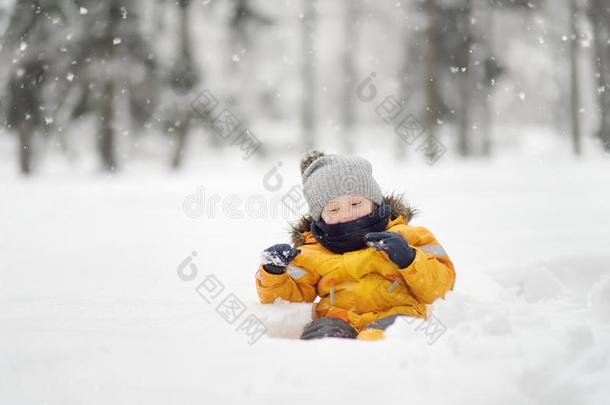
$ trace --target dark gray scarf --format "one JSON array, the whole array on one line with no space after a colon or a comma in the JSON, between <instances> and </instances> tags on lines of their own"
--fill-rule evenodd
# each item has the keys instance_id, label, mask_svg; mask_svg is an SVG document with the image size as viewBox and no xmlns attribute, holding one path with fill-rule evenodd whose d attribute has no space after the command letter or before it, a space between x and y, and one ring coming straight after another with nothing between
<instances>
[{"instance_id":1,"label":"dark gray scarf","mask_svg":"<svg viewBox=\"0 0 610 405\"><path fill-rule=\"evenodd\" d=\"M365 235L370 232L380 232L385 230L391 216L391 207L383 202L379 207L366 216L347 222L335 224L327 224L321 219L311 223L311 231L316 240L328 249L336 253L342 254L348 252L362 249L366 246Z\"/></svg>"}]
</instances>

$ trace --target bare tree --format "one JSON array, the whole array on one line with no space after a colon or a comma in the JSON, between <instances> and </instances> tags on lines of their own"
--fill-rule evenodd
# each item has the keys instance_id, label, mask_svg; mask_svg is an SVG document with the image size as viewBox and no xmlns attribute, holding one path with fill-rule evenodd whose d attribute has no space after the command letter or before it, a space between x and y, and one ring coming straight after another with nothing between
<instances>
[{"instance_id":1,"label":"bare tree","mask_svg":"<svg viewBox=\"0 0 610 405\"><path fill-rule=\"evenodd\" d=\"M594 55L595 60L594 65L596 72L598 100L600 115L600 127L597 134L606 152L610 152L610 5L607 1L601 0L591 0L589 6L589 17L592 23L595 50Z\"/></svg>"},{"instance_id":2,"label":"bare tree","mask_svg":"<svg viewBox=\"0 0 610 405\"><path fill-rule=\"evenodd\" d=\"M43 96L43 90L47 80L47 70L54 57L53 52L54 36L60 31L59 27L49 22L54 19L63 20L61 10L55 2L49 1L43 4L36 0L23 0L16 3L13 9L8 26L0 47L2 51L2 59L14 61L10 66L10 79L7 84L9 100L8 107L8 124L17 130L19 139L18 146L18 153L20 169L23 174L30 174L32 170L35 132L44 130L44 119L41 113L44 109Z\"/></svg>"},{"instance_id":3,"label":"bare tree","mask_svg":"<svg viewBox=\"0 0 610 405\"><path fill-rule=\"evenodd\" d=\"M118 98L128 91L133 93L136 87L142 87L142 82L148 82L149 87L155 86L156 80L152 80L155 64L154 56L149 45L139 30L139 22L134 0L110 0L103 2L91 0L83 0L81 11L85 10L73 24L74 38L65 53L71 67L70 75L74 77L66 91L80 91L81 99L72 114L73 118L89 113L94 113L98 119L97 140L98 152L103 170L114 171L117 167L116 145L117 141L116 133L118 125ZM141 113L152 114L152 108L144 105L153 101L148 97L132 97L130 113ZM144 72L144 76L140 76L138 67ZM134 104L141 104L139 108Z\"/></svg>"},{"instance_id":4,"label":"bare tree","mask_svg":"<svg viewBox=\"0 0 610 405\"><path fill-rule=\"evenodd\" d=\"M460 11L457 15L456 31L457 37L461 39L459 46L460 51L456 59L459 77L459 86L460 102L458 120L458 153L463 157L467 157L472 153L471 138L473 97L474 83L471 62L472 43L471 24L471 0L465 0Z\"/></svg>"},{"instance_id":5,"label":"bare tree","mask_svg":"<svg viewBox=\"0 0 610 405\"><path fill-rule=\"evenodd\" d=\"M577 21L578 9L576 0L570 0L570 9L569 20L571 36L570 51L570 88L571 98L570 109L572 132L573 152L577 155L581 155L581 142L580 119L580 95L578 58L579 52L579 36L577 26Z\"/></svg>"},{"instance_id":6,"label":"bare tree","mask_svg":"<svg viewBox=\"0 0 610 405\"><path fill-rule=\"evenodd\" d=\"M191 0L180 0L176 3L179 12L178 25L177 40L179 51L171 75L172 86L179 96L186 95L193 89L199 80L199 75L194 65L192 51L189 15L189 11L191 4ZM177 104L181 105L182 109L176 110L177 117L173 117L173 122L179 123L175 126L176 141L171 164L173 169L177 169L182 165L188 133L193 116L193 112L189 105L184 106L176 100Z\"/></svg>"},{"instance_id":7,"label":"bare tree","mask_svg":"<svg viewBox=\"0 0 610 405\"><path fill-rule=\"evenodd\" d=\"M353 140L352 142L355 117L355 106L354 89L357 71L355 59L358 48L358 30L360 10L361 5L359 0L344 0L344 42L342 58L343 76L342 124L342 143L344 153L352 153L354 149Z\"/></svg>"},{"instance_id":8,"label":"bare tree","mask_svg":"<svg viewBox=\"0 0 610 405\"><path fill-rule=\"evenodd\" d=\"M242 127L249 128L254 116L260 112L259 107L261 105L258 85L258 81L254 79L257 75L260 64L259 55L257 51L258 41L263 28L273 25L272 18L258 10L251 0L232 0L232 10L229 20L229 40L230 46L226 49L230 52L228 60L230 65L229 72L232 76L228 80L229 88L228 101L234 111L238 116ZM257 156L263 156L266 148L262 147L260 152Z\"/></svg>"},{"instance_id":9,"label":"bare tree","mask_svg":"<svg viewBox=\"0 0 610 405\"><path fill-rule=\"evenodd\" d=\"M20 72L14 75L11 80L9 86L10 102L9 119L10 125L14 126L18 131L19 143L18 141L20 169L23 174L30 174L32 169L34 134L35 130L40 127L42 119L40 112L41 100L41 88L46 77L43 61L34 60L23 64Z\"/></svg>"},{"instance_id":10,"label":"bare tree","mask_svg":"<svg viewBox=\"0 0 610 405\"><path fill-rule=\"evenodd\" d=\"M493 119L491 109L492 97L491 97L496 81L501 74L503 69L499 64L493 50L493 45L495 37L495 8L492 7L489 0L479 0L478 5L479 15L482 21L483 32L478 35L483 54L483 68L482 89L484 92L481 107L481 119L480 123L481 145L481 152L483 156L490 157L492 153L493 141Z\"/></svg>"},{"instance_id":11,"label":"bare tree","mask_svg":"<svg viewBox=\"0 0 610 405\"><path fill-rule=\"evenodd\" d=\"M301 115L302 135L303 143L305 150L313 149L315 142L315 80L314 75L315 41L315 29L317 17L315 8L316 0L303 0L303 11L301 41L302 41L302 62L301 69L303 92L301 107Z\"/></svg>"},{"instance_id":12,"label":"bare tree","mask_svg":"<svg viewBox=\"0 0 610 405\"><path fill-rule=\"evenodd\" d=\"M426 46L424 58L425 70L424 76L425 82L426 115L425 122L426 129L429 131L430 137L434 136L437 123L441 109L440 105L441 101L437 84L438 80L438 43L436 30L439 24L438 17L438 9L436 4L436 0L425 0L424 9L428 19L426 30Z\"/></svg>"},{"instance_id":13,"label":"bare tree","mask_svg":"<svg viewBox=\"0 0 610 405\"><path fill-rule=\"evenodd\" d=\"M399 42L401 45L401 64L398 71L399 93L399 101L403 106L407 104L411 98L411 94L414 90L415 86L411 79L421 58L420 52L418 52L417 45L412 42L412 33L407 23L401 27L401 37ZM396 135L395 140L394 154L397 159L404 159L406 151L406 144L404 139ZM408 9L407 13L411 11Z\"/></svg>"}]
</instances>

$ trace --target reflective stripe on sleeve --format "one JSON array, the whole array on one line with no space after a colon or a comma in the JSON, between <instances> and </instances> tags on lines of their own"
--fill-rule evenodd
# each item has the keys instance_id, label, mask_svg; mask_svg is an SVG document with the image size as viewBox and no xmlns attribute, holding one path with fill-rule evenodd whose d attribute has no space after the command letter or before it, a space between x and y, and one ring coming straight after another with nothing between
<instances>
[{"instance_id":1,"label":"reflective stripe on sleeve","mask_svg":"<svg viewBox=\"0 0 610 405\"><path fill-rule=\"evenodd\" d=\"M437 257L442 257L447 256L447 254L443 247L439 244L433 244L431 245L419 246L418 248L424 252L431 254Z\"/></svg>"},{"instance_id":2,"label":"reflective stripe on sleeve","mask_svg":"<svg viewBox=\"0 0 610 405\"><path fill-rule=\"evenodd\" d=\"M306 275L307 272L303 269L292 265L289 265L287 269L289 275L293 280L297 280L301 278Z\"/></svg>"}]
</instances>

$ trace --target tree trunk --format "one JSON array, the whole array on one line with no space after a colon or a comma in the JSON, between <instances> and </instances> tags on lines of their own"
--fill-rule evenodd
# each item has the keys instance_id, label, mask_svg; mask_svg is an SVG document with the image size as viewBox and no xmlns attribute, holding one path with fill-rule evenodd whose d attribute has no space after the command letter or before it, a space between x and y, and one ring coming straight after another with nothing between
<instances>
[{"instance_id":1,"label":"tree trunk","mask_svg":"<svg viewBox=\"0 0 610 405\"><path fill-rule=\"evenodd\" d=\"M176 144L172 161L172 168L177 169L181 167L183 162L184 153L185 149L189 123L188 118L178 126L175 131L176 135Z\"/></svg>"},{"instance_id":2,"label":"tree trunk","mask_svg":"<svg viewBox=\"0 0 610 405\"><path fill-rule=\"evenodd\" d=\"M464 38L463 61L463 66L459 66L466 70L459 72L459 85L461 108L459 109L460 113L458 117L458 153L463 157L468 157L471 153L471 109L474 101L472 92L473 84L470 58L470 48L472 44L470 23L471 13L471 4L470 0L466 0L464 9L460 15L462 31L460 34Z\"/></svg>"},{"instance_id":3,"label":"tree trunk","mask_svg":"<svg viewBox=\"0 0 610 405\"><path fill-rule=\"evenodd\" d=\"M182 77L177 79L183 81L181 90L187 92L192 88L194 79L190 37L189 12L190 0L181 0L177 2L179 12L178 35L178 43L180 48L179 63ZM182 166L186 143L190 126L190 113L186 112L183 116L181 121L175 132L176 140L171 164L173 169L177 169Z\"/></svg>"},{"instance_id":4,"label":"tree trunk","mask_svg":"<svg viewBox=\"0 0 610 405\"><path fill-rule=\"evenodd\" d=\"M408 104L408 103L412 89L409 77L410 73L415 70L414 68L412 55L410 53L410 34L408 24L403 24L400 41L402 49L402 57L401 66L399 70L399 101L404 105ZM399 136L394 136L395 142L394 153L397 160L404 160L407 150L405 139Z\"/></svg>"},{"instance_id":5,"label":"tree trunk","mask_svg":"<svg viewBox=\"0 0 610 405\"><path fill-rule=\"evenodd\" d=\"M496 78L488 74L488 66L485 66L484 79L484 83L483 88L485 92L481 110L481 123L480 127L481 139L481 152L483 156L489 158L492 154L493 124L492 109L492 99L491 94L494 88ZM485 45L485 55L488 61L494 61L492 49L495 37L495 8L489 6L488 2L481 0L479 6L484 17Z\"/></svg>"},{"instance_id":6,"label":"tree trunk","mask_svg":"<svg viewBox=\"0 0 610 405\"><path fill-rule=\"evenodd\" d=\"M103 167L106 171L114 171L116 168L116 164L114 146L115 139L114 134L114 111L115 105L114 101L115 85L111 78L104 83L103 93L101 103L101 117L99 141L99 149Z\"/></svg>"},{"instance_id":7,"label":"tree trunk","mask_svg":"<svg viewBox=\"0 0 610 405\"><path fill-rule=\"evenodd\" d=\"M598 102L600 113L600 126L597 135L600 140L605 151L610 153L610 20L610 5L604 4L604 0L592 0L590 12L591 24L592 24L595 50L594 55L595 61L594 65L596 69Z\"/></svg>"},{"instance_id":8,"label":"tree trunk","mask_svg":"<svg viewBox=\"0 0 610 405\"><path fill-rule=\"evenodd\" d=\"M343 92L342 115L343 126L342 133L342 141L344 153L349 154L353 152L354 148L353 142L354 134L354 113L355 105L354 88L356 79L355 56L357 49L357 41L358 35L357 24L359 17L359 0L344 0L345 13L344 14L344 41L342 62L343 68Z\"/></svg>"},{"instance_id":9,"label":"tree trunk","mask_svg":"<svg viewBox=\"0 0 610 405\"><path fill-rule=\"evenodd\" d=\"M110 67L104 72L105 76L101 81L101 94L99 102L99 107L100 123L98 137L98 149L100 156L103 170L112 172L117 169L117 165L115 153L115 100L116 84L114 83L116 72ZM105 28L103 45L100 51L112 65L115 55L115 48L113 45L113 39L118 29L119 22L122 17L121 7L122 3L120 0L116 0L107 5L108 9L107 21Z\"/></svg>"},{"instance_id":10,"label":"tree trunk","mask_svg":"<svg viewBox=\"0 0 610 405\"><path fill-rule=\"evenodd\" d=\"M304 13L302 29L302 67L301 71L302 77L303 94L301 108L302 139L305 150L309 150L313 148L315 143L315 121L314 100L315 96L314 69L313 65L314 57L314 36L316 20L315 0L303 0Z\"/></svg>"},{"instance_id":11,"label":"tree trunk","mask_svg":"<svg viewBox=\"0 0 610 405\"><path fill-rule=\"evenodd\" d=\"M20 123L18 130L19 130L19 145L20 169L22 174L27 175L31 174L32 138L32 133L33 127L30 121L25 120Z\"/></svg>"},{"instance_id":12,"label":"tree trunk","mask_svg":"<svg viewBox=\"0 0 610 405\"><path fill-rule=\"evenodd\" d=\"M425 150L434 150L433 143L433 137L435 136L437 121L439 117L440 109L440 97L437 85L438 80L437 67L438 44L436 34L436 27L438 23L438 19L437 14L438 12L435 0L426 0L424 7L428 18L426 32L426 48L424 53L425 81L426 115L425 113L425 125L428 137L428 144Z\"/></svg>"},{"instance_id":13,"label":"tree trunk","mask_svg":"<svg viewBox=\"0 0 610 405\"><path fill-rule=\"evenodd\" d=\"M571 34L570 67L571 97L571 119L572 133L573 151L578 157L581 153L580 111L580 95L579 76L578 53L578 42L579 40L577 26L577 14L578 10L576 0L570 0L570 28Z\"/></svg>"},{"instance_id":14,"label":"tree trunk","mask_svg":"<svg viewBox=\"0 0 610 405\"><path fill-rule=\"evenodd\" d=\"M471 105L474 101L472 91L472 82L471 77L472 75L470 63L470 49L471 44L470 37L470 1L467 0L463 11L460 16L462 30L461 35L464 40L463 59L463 66L459 66L465 71L460 72L459 86L461 106L459 110L460 114L458 118L458 152L462 157L466 157L470 155L471 115Z\"/></svg>"},{"instance_id":15,"label":"tree trunk","mask_svg":"<svg viewBox=\"0 0 610 405\"><path fill-rule=\"evenodd\" d=\"M19 67L23 72L21 75L15 74L10 79L8 83L9 97L9 103L7 111L7 124L16 129L18 136L18 156L20 171L26 175L30 174L32 170L33 152L33 140L35 131L42 125L43 119L41 115L42 108L41 91L45 78L44 61L34 61L29 63L26 63Z\"/></svg>"},{"instance_id":16,"label":"tree trunk","mask_svg":"<svg viewBox=\"0 0 610 405\"><path fill-rule=\"evenodd\" d=\"M181 0L178 2L179 10L179 37L181 54L181 58L190 64L192 60L191 46L190 39L190 26L188 16L189 14L190 0Z\"/></svg>"}]
</instances>

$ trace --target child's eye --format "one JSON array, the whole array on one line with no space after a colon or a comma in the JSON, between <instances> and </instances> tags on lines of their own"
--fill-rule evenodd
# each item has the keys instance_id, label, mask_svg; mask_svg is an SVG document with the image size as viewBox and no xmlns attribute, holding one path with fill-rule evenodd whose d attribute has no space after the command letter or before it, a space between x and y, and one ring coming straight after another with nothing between
<instances>
[{"instance_id":1,"label":"child's eye","mask_svg":"<svg viewBox=\"0 0 610 405\"><path fill-rule=\"evenodd\" d=\"M362 201L358 201L360 202L352 203L352 206L356 206L361 204Z\"/></svg>"},{"instance_id":2,"label":"child's eye","mask_svg":"<svg viewBox=\"0 0 610 405\"><path fill-rule=\"evenodd\" d=\"M333 213L340 211L336 208L334 209L330 209L329 211Z\"/></svg>"}]
</instances>

